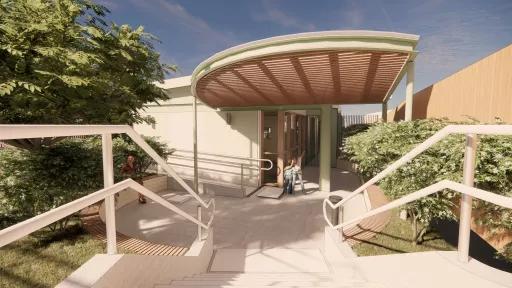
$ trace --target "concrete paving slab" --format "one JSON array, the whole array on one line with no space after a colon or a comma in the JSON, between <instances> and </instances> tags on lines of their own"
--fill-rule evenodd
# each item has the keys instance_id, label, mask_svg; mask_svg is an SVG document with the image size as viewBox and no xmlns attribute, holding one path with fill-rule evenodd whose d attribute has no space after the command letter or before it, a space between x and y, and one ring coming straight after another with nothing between
<instances>
[{"instance_id":1,"label":"concrete paving slab","mask_svg":"<svg viewBox=\"0 0 512 288\"><path fill-rule=\"evenodd\" d=\"M460 265L455 264L458 252L436 251L432 252L409 253L377 256L361 257L353 259L367 279L381 283L391 287L403 288L407 287L426 288L436 287L495 288L512 287L512 274L498 271L489 267L483 267L475 263ZM485 269L490 270L495 270L494 272L488 272L487 276L482 274Z\"/></svg>"},{"instance_id":2,"label":"concrete paving slab","mask_svg":"<svg viewBox=\"0 0 512 288\"><path fill-rule=\"evenodd\" d=\"M329 269L319 249L218 249L215 255L210 271L213 272L233 272L256 273L292 273L296 272L309 273L328 273Z\"/></svg>"},{"instance_id":3,"label":"concrete paving slab","mask_svg":"<svg viewBox=\"0 0 512 288\"><path fill-rule=\"evenodd\" d=\"M55 287L59 288L76 288L91 287L105 274L124 256L122 255L113 255L97 254L90 259L84 264L76 270L64 280Z\"/></svg>"},{"instance_id":4,"label":"concrete paving slab","mask_svg":"<svg viewBox=\"0 0 512 288\"><path fill-rule=\"evenodd\" d=\"M283 194L284 193L283 188L267 186L262 186L256 193L257 197L264 198L279 199Z\"/></svg>"},{"instance_id":5,"label":"concrete paving slab","mask_svg":"<svg viewBox=\"0 0 512 288\"><path fill-rule=\"evenodd\" d=\"M303 170L306 194L301 192L300 185L295 185L295 195L284 195L279 200L262 198L253 195L247 198L239 198L216 196L216 215L213 224L214 232L214 248L266 249L278 248L317 249L323 246L325 224L322 213L322 202L328 193L318 191L318 167L307 166ZM190 246L196 237L197 231L196 225L184 219L155 202L148 200L147 204L141 205L136 201L117 210L116 217L116 223L118 231L128 236L161 244L169 244L186 247ZM337 169L332 169L332 188L347 194L360 184L359 177L355 174ZM366 211L362 197L356 197L351 202L350 207L344 210L344 218L348 219ZM197 212L197 201L190 200L177 206L194 216ZM159 195L167 199L176 195L177 191L167 191ZM209 215L207 211L203 211L203 219L208 219Z\"/></svg>"}]
</instances>

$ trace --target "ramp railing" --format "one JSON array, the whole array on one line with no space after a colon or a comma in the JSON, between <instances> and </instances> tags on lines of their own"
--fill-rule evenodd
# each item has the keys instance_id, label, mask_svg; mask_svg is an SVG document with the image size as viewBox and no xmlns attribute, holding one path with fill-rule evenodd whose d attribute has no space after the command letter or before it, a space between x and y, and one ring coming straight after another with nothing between
<instances>
[{"instance_id":1,"label":"ramp railing","mask_svg":"<svg viewBox=\"0 0 512 288\"><path fill-rule=\"evenodd\" d=\"M98 135L102 136L103 175L105 188L89 195L7 228L0 231L0 246L5 245L69 215L98 201L105 200L105 210L107 237L107 254L116 254L115 202L113 195L127 188L132 188L137 191L190 221L198 225L198 240L202 237L202 229L209 229L213 220L215 211L215 202L212 198L206 203L176 172L168 163L157 154L133 128L127 125L0 125L0 141L5 140L35 138ZM126 134L154 160L169 176L173 178L191 195L199 202L197 219L132 180L127 180L114 184L114 178L112 144L112 134ZM201 220L201 207L208 209L212 207L211 217L205 225ZM95 199L92 203L90 199Z\"/></svg>"}]
</instances>

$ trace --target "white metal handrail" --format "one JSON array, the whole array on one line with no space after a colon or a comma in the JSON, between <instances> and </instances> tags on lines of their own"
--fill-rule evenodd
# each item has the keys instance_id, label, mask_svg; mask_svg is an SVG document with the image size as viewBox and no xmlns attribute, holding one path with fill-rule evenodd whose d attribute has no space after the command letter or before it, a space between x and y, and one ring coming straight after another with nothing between
<instances>
[{"instance_id":1,"label":"white metal handrail","mask_svg":"<svg viewBox=\"0 0 512 288\"><path fill-rule=\"evenodd\" d=\"M417 146L396 161L358 188L346 196L345 195L343 200L334 205L334 209L344 205L348 201L354 197L399 168L438 142L442 140L451 134L466 134L489 135L512 135L512 125L448 125L437 132L422 143ZM342 194L334 191L331 195L340 195Z\"/></svg>"},{"instance_id":2,"label":"white metal handrail","mask_svg":"<svg viewBox=\"0 0 512 288\"><path fill-rule=\"evenodd\" d=\"M467 262L469 258L469 244L471 225L472 197L476 197L483 200L508 208L512 208L512 198L506 197L473 187L474 183L475 164L478 135L512 135L512 125L448 125L390 165L385 169L339 202L334 205L328 198L324 199L323 206L323 215L325 220L331 228L338 229L351 225L366 218L400 206L444 189L450 189L462 193L460 209L459 236L458 246L459 254L459 260L462 262ZM337 209L342 206L349 200L383 178L408 162L418 155L446 137L451 134L466 134L466 143L464 155L463 184L450 181L444 180L394 201L381 207L369 211L361 216L346 222L334 226L327 217L326 206L328 205L333 209ZM339 195L339 191L332 194Z\"/></svg>"},{"instance_id":3,"label":"white metal handrail","mask_svg":"<svg viewBox=\"0 0 512 288\"><path fill-rule=\"evenodd\" d=\"M335 207L329 199L324 199L323 206L325 220L332 229L339 229L357 224L364 219L401 206L419 199L446 189L461 193L488 202L507 208L512 209L512 198L504 196L484 190L476 188L452 181L448 180L443 180L434 184L386 204L370 211L360 216L334 226L326 214L326 206L328 205L334 209Z\"/></svg>"},{"instance_id":4,"label":"white metal handrail","mask_svg":"<svg viewBox=\"0 0 512 288\"><path fill-rule=\"evenodd\" d=\"M159 156L157 152L152 149L138 133L134 131L131 127L127 126L128 128L126 134L130 136L135 143L136 143L157 162L158 165L162 168L171 176L190 194L205 208L207 209L211 206L205 202L201 198L177 173L166 161Z\"/></svg>"},{"instance_id":5,"label":"white metal handrail","mask_svg":"<svg viewBox=\"0 0 512 288\"><path fill-rule=\"evenodd\" d=\"M256 158L244 157L234 156L221 154L201 153L197 154L202 154L206 156L216 157L220 157L229 158L237 160L243 160L251 162L262 162L269 163L269 166L261 168L256 166L254 167L261 170L266 171L273 169L273 164L270 159L262 158ZM238 165L246 165L243 163L235 162L217 159L208 158L204 157L198 157L198 161L210 163L220 163ZM174 154L169 156L189 160L194 158L190 156L176 155ZM177 149L176 148L176 152L181 153L193 153L193 150ZM247 168L251 168L251 166L244 166Z\"/></svg>"},{"instance_id":6,"label":"white metal handrail","mask_svg":"<svg viewBox=\"0 0 512 288\"><path fill-rule=\"evenodd\" d=\"M103 177L105 190L114 185L113 155L112 148L112 134L119 134L123 133L127 135L140 147L162 168L172 177L190 194L201 204L198 207L198 218L196 221L194 218L173 205L162 199L154 197L150 197L159 203L176 212L182 216L198 225L198 240L202 240L202 229L210 227L215 211L215 201L212 199L207 203L191 188L186 183L165 160L158 155L133 128L127 125L0 125L0 140L53 137L85 136L86 135L101 135L102 142ZM105 216L107 247L107 254L117 254L116 238L115 215L115 200L113 194L109 194L104 197L105 201ZM201 221L201 207L207 208L213 207L212 216L207 225L204 225ZM141 188L135 185L138 190L148 191Z\"/></svg>"},{"instance_id":7,"label":"white metal handrail","mask_svg":"<svg viewBox=\"0 0 512 288\"><path fill-rule=\"evenodd\" d=\"M208 222L205 224L200 221L166 200L157 194L131 179L127 179L113 185L90 194L24 221L4 229L0 231L0 248L50 224L66 217L102 200L117 193L122 193L130 188L152 200L162 205L166 208L172 211L203 228L209 229L214 218L215 203L214 199L210 199L208 206L213 206L212 213Z\"/></svg>"},{"instance_id":8,"label":"white metal handrail","mask_svg":"<svg viewBox=\"0 0 512 288\"><path fill-rule=\"evenodd\" d=\"M260 158L256 158L233 156L229 155L206 153L198 153L206 156L196 158L199 162L213 164L221 164L232 167L240 167L240 190L242 194L242 197L245 197L245 190L246 184L244 180L244 173L245 169L248 169L266 171L273 169L274 165L270 159ZM193 156L178 155L174 153L169 156L177 160L182 160L186 161L190 160L194 160ZM193 150L177 149L176 148L175 152L186 154L188 153L193 154ZM269 163L268 167L255 166L250 164L252 162L258 162L259 165L262 162ZM239 160L240 162L228 161L219 159L209 158L208 157L212 157L222 157L230 159ZM172 163L173 165L177 166L188 167L184 164ZM221 173L236 174L233 172L221 171L217 171L217 173ZM213 171L212 169L206 168L201 169ZM242 161L247 161L248 163L241 162Z\"/></svg>"},{"instance_id":9,"label":"white metal handrail","mask_svg":"<svg viewBox=\"0 0 512 288\"><path fill-rule=\"evenodd\" d=\"M127 125L10 125L2 124L0 127L0 140L6 140L32 138L57 137L92 135L115 134L126 134L140 147L172 177L207 210L210 206L204 201L200 197L176 172L167 162L158 155L133 128Z\"/></svg>"}]
</instances>

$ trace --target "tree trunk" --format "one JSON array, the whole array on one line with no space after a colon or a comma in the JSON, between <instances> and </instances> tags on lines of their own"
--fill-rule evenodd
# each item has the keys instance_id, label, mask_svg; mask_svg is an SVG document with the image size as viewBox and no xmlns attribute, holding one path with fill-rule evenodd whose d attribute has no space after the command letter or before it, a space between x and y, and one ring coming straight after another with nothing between
<instances>
[{"instance_id":1,"label":"tree trunk","mask_svg":"<svg viewBox=\"0 0 512 288\"><path fill-rule=\"evenodd\" d=\"M412 224L412 245L416 246L417 245L418 235L418 223L416 214L411 210L410 213L412 217L411 216Z\"/></svg>"},{"instance_id":2,"label":"tree trunk","mask_svg":"<svg viewBox=\"0 0 512 288\"><path fill-rule=\"evenodd\" d=\"M417 242L421 244L424 240L424 237L427 232L427 227L422 227L422 229L421 229L417 238Z\"/></svg>"}]
</instances>

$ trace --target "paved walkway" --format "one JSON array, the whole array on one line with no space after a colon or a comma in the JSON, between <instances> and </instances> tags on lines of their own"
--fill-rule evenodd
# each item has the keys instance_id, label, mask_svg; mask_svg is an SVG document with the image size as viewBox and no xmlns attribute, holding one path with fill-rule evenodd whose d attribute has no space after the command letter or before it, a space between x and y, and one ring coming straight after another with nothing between
<instances>
[{"instance_id":1,"label":"paved walkway","mask_svg":"<svg viewBox=\"0 0 512 288\"><path fill-rule=\"evenodd\" d=\"M280 199L265 199L259 198L254 195L248 198L235 198L216 196L216 203L217 208L213 226L214 230L214 242L215 248L259 249L280 248L317 249L323 246L324 229L325 225L322 213L322 201L328 194L318 191L318 167L305 167L304 174L306 194L299 192L300 186L296 185L297 192L291 196L285 196ZM185 220L158 204L148 200L148 203L143 205L133 202L119 209L116 214L118 231L126 235L156 243L188 247L196 237L197 229L196 225ZM360 185L360 181L357 175L337 169L332 169L332 190L340 190L348 193ZM353 199L347 213L360 213L366 210L362 197ZM196 201L188 201L179 207L193 215L196 215ZM165 198L169 198L176 194L171 191L160 194ZM203 219L207 219L208 215L203 212Z\"/></svg>"},{"instance_id":2,"label":"paved walkway","mask_svg":"<svg viewBox=\"0 0 512 288\"><path fill-rule=\"evenodd\" d=\"M144 255L154 255L177 256L185 255L189 248L165 244L158 244L127 236L117 231L116 236L117 248L123 253L134 253ZM95 205L82 210L80 217L84 228L92 235L96 238L106 243L107 242L106 235L106 228L105 224L101 219L98 213L98 206Z\"/></svg>"},{"instance_id":3,"label":"paved walkway","mask_svg":"<svg viewBox=\"0 0 512 288\"><path fill-rule=\"evenodd\" d=\"M355 226L343 229L343 234L349 245L353 245L364 241L372 238L378 233L382 231L389 222L391 218L391 211L389 210L378 214L374 216L369 217L363 220ZM368 188L368 196L372 209L374 209L389 203L389 201L382 191L378 186L373 185Z\"/></svg>"}]
</instances>

